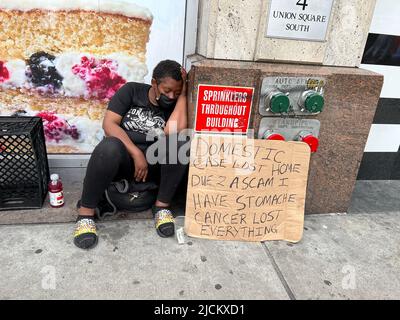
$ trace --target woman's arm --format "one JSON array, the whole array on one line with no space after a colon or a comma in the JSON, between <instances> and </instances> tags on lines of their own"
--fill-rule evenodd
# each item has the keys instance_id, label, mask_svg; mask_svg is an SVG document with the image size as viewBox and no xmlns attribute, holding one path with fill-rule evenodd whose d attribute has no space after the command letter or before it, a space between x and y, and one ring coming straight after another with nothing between
<instances>
[{"instance_id":1,"label":"woman's arm","mask_svg":"<svg viewBox=\"0 0 400 320\"><path fill-rule=\"evenodd\" d=\"M103 128L105 133L107 137L115 137L121 140L125 146L129 153L133 159L135 164L135 173L134 178L138 181L145 181L147 177L148 169L148 165L145 157L142 151L132 142L127 134L120 126L123 117L114 112L107 110L103 122Z\"/></svg>"},{"instance_id":2,"label":"woman's arm","mask_svg":"<svg viewBox=\"0 0 400 320\"><path fill-rule=\"evenodd\" d=\"M186 70L182 67L182 74L183 84L182 91L178 99L175 107L164 129L165 134L168 135L178 133L183 130L187 128L188 123L187 116L187 75Z\"/></svg>"}]
</instances>

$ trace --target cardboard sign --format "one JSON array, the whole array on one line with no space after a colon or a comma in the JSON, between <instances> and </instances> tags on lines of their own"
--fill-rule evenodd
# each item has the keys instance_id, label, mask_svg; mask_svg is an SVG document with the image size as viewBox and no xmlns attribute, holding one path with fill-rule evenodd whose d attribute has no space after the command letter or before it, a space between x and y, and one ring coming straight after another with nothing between
<instances>
[{"instance_id":1,"label":"cardboard sign","mask_svg":"<svg viewBox=\"0 0 400 320\"><path fill-rule=\"evenodd\" d=\"M240 136L198 135L192 140L190 167L186 208L185 227L186 234L193 237L221 240L259 241L274 240L284 240L297 243L302 238L304 222L304 210L310 155L310 149L307 144L299 142L291 142L256 140Z\"/></svg>"},{"instance_id":2,"label":"cardboard sign","mask_svg":"<svg viewBox=\"0 0 400 320\"><path fill-rule=\"evenodd\" d=\"M196 119L195 132L216 132L246 134L249 126L249 122L251 111L253 98L254 88L205 85L199 85L198 94Z\"/></svg>"}]
</instances>

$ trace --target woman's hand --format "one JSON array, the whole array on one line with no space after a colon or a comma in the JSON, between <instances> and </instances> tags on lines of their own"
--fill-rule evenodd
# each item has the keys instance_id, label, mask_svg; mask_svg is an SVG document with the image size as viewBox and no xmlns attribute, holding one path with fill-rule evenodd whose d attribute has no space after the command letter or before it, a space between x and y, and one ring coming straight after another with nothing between
<instances>
[{"instance_id":1,"label":"woman's hand","mask_svg":"<svg viewBox=\"0 0 400 320\"><path fill-rule=\"evenodd\" d=\"M183 82L182 91L181 90L181 95L186 96L187 94L187 83L188 81L187 76L187 72L182 66L181 69L181 74Z\"/></svg>"},{"instance_id":2,"label":"woman's hand","mask_svg":"<svg viewBox=\"0 0 400 320\"><path fill-rule=\"evenodd\" d=\"M180 132L188 127L188 115L187 93L188 79L186 70L181 66L181 72L183 83L181 92L179 96L175 107L164 128L164 133L167 135L171 135Z\"/></svg>"},{"instance_id":3,"label":"woman's hand","mask_svg":"<svg viewBox=\"0 0 400 320\"><path fill-rule=\"evenodd\" d=\"M146 182L147 177L148 173L148 164L146 159L145 156L141 150L138 150L133 156L134 164L135 168L134 179L138 182Z\"/></svg>"}]
</instances>

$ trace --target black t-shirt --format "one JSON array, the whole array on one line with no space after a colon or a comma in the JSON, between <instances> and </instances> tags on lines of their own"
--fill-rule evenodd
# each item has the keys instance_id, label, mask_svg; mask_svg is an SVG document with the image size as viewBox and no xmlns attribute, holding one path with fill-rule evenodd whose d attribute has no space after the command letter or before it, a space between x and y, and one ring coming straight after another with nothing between
<instances>
[{"instance_id":1,"label":"black t-shirt","mask_svg":"<svg viewBox=\"0 0 400 320\"><path fill-rule=\"evenodd\" d=\"M135 142L144 143L146 140L146 135L158 136L163 130L174 108L170 110L164 110L157 106L151 104L148 95L151 86L143 83L128 82L118 90L109 103L108 110L112 111L122 116L121 127L127 132L129 137Z\"/></svg>"}]
</instances>

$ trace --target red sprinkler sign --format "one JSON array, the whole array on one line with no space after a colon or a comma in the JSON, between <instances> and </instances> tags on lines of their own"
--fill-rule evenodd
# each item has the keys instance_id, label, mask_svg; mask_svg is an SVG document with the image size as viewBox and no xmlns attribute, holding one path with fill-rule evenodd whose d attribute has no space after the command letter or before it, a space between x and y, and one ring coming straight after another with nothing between
<instances>
[{"instance_id":1,"label":"red sprinkler sign","mask_svg":"<svg viewBox=\"0 0 400 320\"><path fill-rule=\"evenodd\" d=\"M254 88L244 87L218 86L214 85L199 85L198 94L195 131L199 133L229 133L246 134L249 126L249 122L253 100Z\"/></svg>"}]
</instances>

